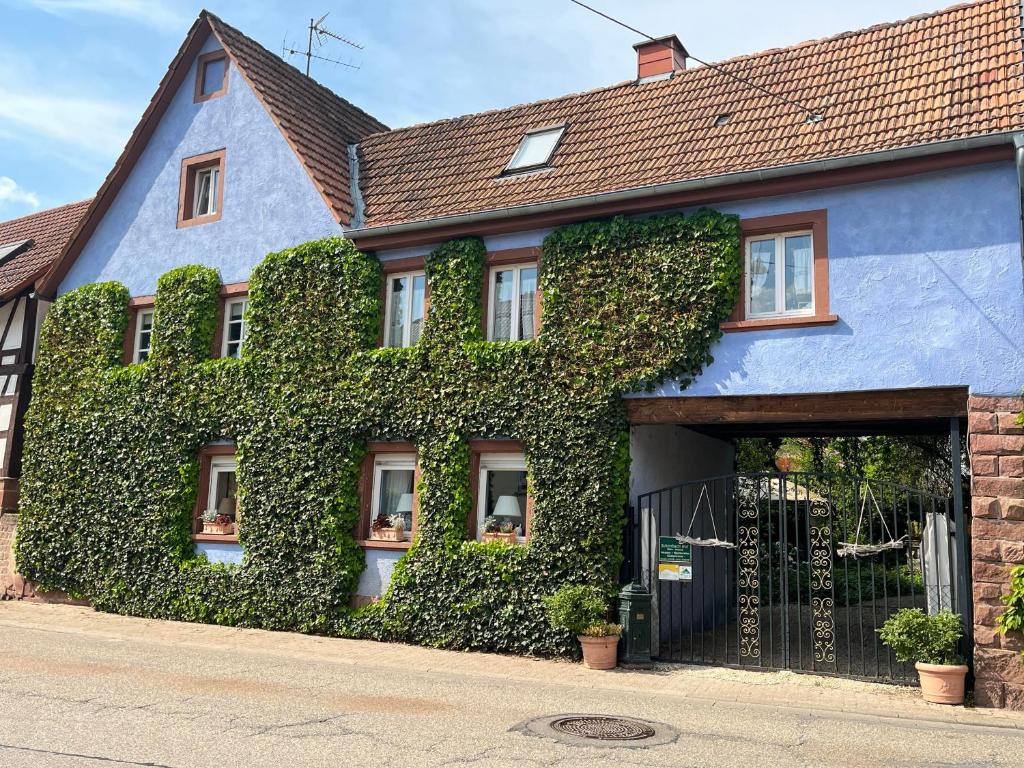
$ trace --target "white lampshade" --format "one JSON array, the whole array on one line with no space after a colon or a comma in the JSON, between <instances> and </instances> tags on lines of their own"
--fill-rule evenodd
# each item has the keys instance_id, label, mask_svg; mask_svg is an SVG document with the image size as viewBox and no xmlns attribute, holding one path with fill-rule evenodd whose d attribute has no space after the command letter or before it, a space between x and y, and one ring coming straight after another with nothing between
<instances>
[{"instance_id":1,"label":"white lampshade","mask_svg":"<svg viewBox=\"0 0 1024 768\"><path fill-rule=\"evenodd\" d=\"M396 513L408 513L413 511L413 493L405 493L400 496L396 509Z\"/></svg>"},{"instance_id":2,"label":"white lampshade","mask_svg":"<svg viewBox=\"0 0 1024 768\"><path fill-rule=\"evenodd\" d=\"M522 516L518 497L510 495L503 495L498 497L493 514L498 517L517 519L521 519Z\"/></svg>"},{"instance_id":3,"label":"white lampshade","mask_svg":"<svg viewBox=\"0 0 1024 768\"><path fill-rule=\"evenodd\" d=\"M226 497L219 502L217 510L218 514L229 516L234 515L236 511L236 501L234 497Z\"/></svg>"}]
</instances>

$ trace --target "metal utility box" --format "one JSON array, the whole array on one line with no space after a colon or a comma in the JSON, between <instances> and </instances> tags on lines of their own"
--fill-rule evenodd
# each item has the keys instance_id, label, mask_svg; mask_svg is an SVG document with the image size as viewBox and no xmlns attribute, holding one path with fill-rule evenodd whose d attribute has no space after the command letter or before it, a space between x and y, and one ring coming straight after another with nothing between
<instances>
[{"instance_id":1,"label":"metal utility box","mask_svg":"<svg viewBox=\"0 0 1024 768\"><path fill-rule=\"evenodd\" d=\"M623 629L622 638L622 662L630 664L642 664L651 662L652 613L652 597L643 585L634 581L623 588L619 595L619 620Z\"/></svg>"}]
</instances>

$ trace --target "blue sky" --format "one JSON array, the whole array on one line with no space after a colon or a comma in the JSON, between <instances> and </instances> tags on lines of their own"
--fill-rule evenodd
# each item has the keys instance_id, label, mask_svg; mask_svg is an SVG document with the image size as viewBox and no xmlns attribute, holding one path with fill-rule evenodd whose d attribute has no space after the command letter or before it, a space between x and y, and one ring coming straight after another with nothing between
<instances>
[{"instance_id":1,"label":"blue sky","mask_svg":"<svg viewBox=\"0 0 1024 768\"><path fill-rule=\"evenodd\" d=\"M333 44L322 52L361 65L359 70L314 62L313 77L394 127L600 87L635 76L634 35L564 0L297 0L274 2L208 0L205 6L273 51L280 52L286 39L303 48L308 18L330 11L326 26L366 46L360 51ZM0 220L93 195L110 169L203 3L179 0L0 0ZM815 0L588 0L593 5L654 36L675 32L694 54L706 60L717 60L935 10L951 3L940 0L860 0L855 3Z\"/></svg>"}]
</instances>

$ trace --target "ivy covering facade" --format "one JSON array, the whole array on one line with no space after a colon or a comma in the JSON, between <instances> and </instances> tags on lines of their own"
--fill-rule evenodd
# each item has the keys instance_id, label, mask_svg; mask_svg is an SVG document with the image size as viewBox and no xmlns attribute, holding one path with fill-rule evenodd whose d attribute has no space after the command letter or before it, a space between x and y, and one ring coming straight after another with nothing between
<instances>
[{"instance_id":1,"label":"ivy covering facade","mask_svg":"<svg viewBox=\"0 0 1024 768\"><path fill-rule=\"evenodd\" d=\"M398 640L445 647L556 654L574 648L568 633L549 627L540 598L566 583L589 583L615 589L629 476L629 441L621 395L672 377L685 382L701 370L737 297L740 275L738 220L703 210L697 214L590 222L563 227L545 238L540 267L544 320L537 340L487 343L482 336L481 301L486 252L480 239L445 242L426 257L431 306L418 344L404 349L378 348L382 277L379 261L338 237L268 255L251 275L246 344L240 359L209 359L219 302L219 275L198 265L174 270L161 277L156 294L152 354L144 364L122 365L129 293L117 283L92 284L56 300L43 326L26 435L16 562L21 572L41 586L81 595L102 610L152 617ZM360 466L370 441L404 440L417 445L420 468L418 531L380 602L354 612L347 607L366 560L357 540ZM467 520L471 512L470 439L517 439L524 447L534 512L528 545L468 541ZM213 564L194 552L191 535L200 448L223 438L237 443L242 565Z\"/></svg>"}]
</instances>

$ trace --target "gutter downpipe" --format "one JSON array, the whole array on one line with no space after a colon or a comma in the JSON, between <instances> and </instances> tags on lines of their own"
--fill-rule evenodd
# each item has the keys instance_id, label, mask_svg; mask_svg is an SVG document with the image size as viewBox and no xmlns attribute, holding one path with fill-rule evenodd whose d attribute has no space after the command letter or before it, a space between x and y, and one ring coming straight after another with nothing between
<instances>
[{"instance_id":1,"label":"gutter downpipe","mask_svg":"<svg viewBox=\"0 0 1024 768\"><path fill-rule=\"evenodd\" d=\"M356 239L416 231L427 231L446 226L510 219L526 215L566 210L592 205L631 200L676 192L709 189L753 181L764 181L801 174L833 170L981 148L1013 143L1017 137L1024 134L1004 132L956 140L936 142L904 148L787 165L761 170L742 172L595 194L546 202L381 226L349 229L344 233L345 238Z\"/></svg>"}]
</instances>

